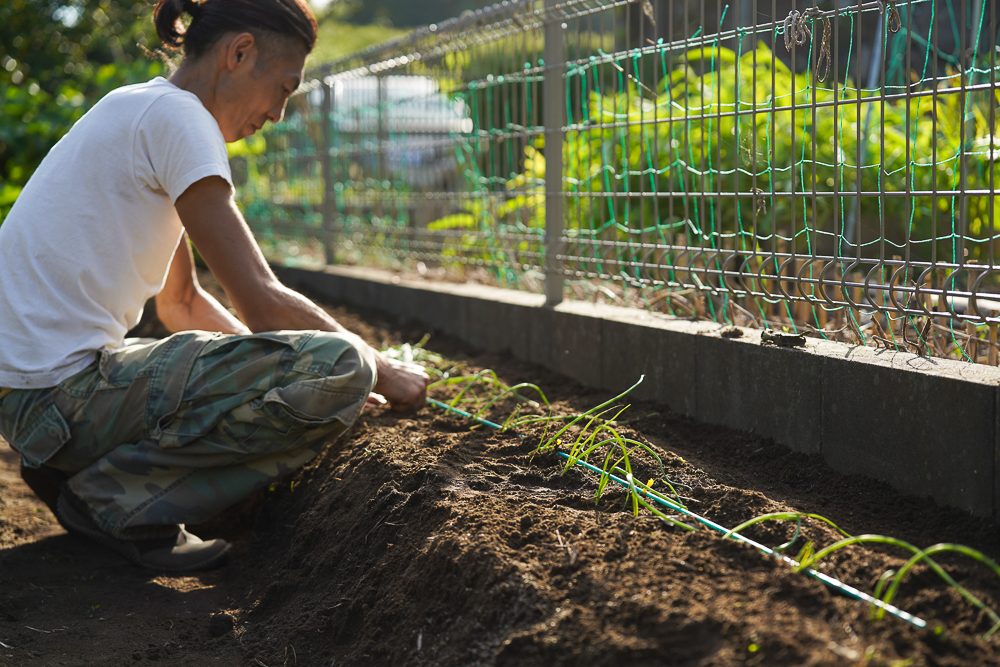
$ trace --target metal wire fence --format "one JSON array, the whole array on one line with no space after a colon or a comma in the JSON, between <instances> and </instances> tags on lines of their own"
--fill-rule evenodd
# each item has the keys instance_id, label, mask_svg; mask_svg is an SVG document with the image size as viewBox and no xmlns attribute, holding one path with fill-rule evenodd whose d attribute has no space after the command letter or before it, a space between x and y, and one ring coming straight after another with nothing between
<instances>
[{"instance_id":1,"label":"metal wire fence","mask_svg":"<svg viewBox=\"0 0 1000 667\"><path fill-rule=\"evenodd\" d=\"M996 3L979 0L932 0L804 3L800 0L565 0L527 0L498 3L314 70L283 121L238 150L233 162L243 211L270 258L283 263L354 263L449 280L473 280L544 293L551 305L566 297L592 299L747 326L781 328L834 339L996 364L1000 298L997 179L998 25Z\"/></svg>"}]
</instances>

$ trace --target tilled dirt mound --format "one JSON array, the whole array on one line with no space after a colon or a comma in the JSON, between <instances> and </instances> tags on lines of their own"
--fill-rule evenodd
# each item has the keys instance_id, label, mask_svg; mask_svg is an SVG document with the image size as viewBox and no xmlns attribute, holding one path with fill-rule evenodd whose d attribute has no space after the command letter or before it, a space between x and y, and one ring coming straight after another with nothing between
<instances>
[{"instance_id":1,"label":"tilled dirt mound","mask_svg":"<svg viewBox=\"0 0 1000 667\"><path fill-rule=\"evenodd\" d=\"M342 452L331 451L275 494L259 518L256 538L243 544L232 575L254 586L233 607L238 641L253 659L268 664L349 665L984 665L997 663L996 643L975 638L991 624L925 570L910 578L896 602L929 621L929 630L918 630L898 620L868 621L869 607L838 594L775 559L704 529L690 533L670 527L643 510L635 519L623 491L614 488L595 506L596 476L575 468L566 472L555 453L536 453L539 429L522 436L471 427L465 419L430 408L403 418L385 412L363 418ZM760 492L727 485L681 458L663 450L667 476L690 487L684 490L690 508L729 527L765 512L792 509ZM903 561L876 550L855 547L830 558L823 570L869 592L882 571ZM949 571L989 603L1000 582L979 568L954 565ZM639 426L667 438L689 434L697 425L669 416L645 419ZM767 524L748 530L749 535L774 546L791 537L795 525ZM835 531L812 527L805 531L821 545L837 540ZM770 446L775 461L792 455L804 470L819 463ZM732 445L748 438L758 458L769 444L730 431ZM656 472L647 460L643 474ZM957 522L973 523L954 513Z\"/></svg>"}]
</instances>

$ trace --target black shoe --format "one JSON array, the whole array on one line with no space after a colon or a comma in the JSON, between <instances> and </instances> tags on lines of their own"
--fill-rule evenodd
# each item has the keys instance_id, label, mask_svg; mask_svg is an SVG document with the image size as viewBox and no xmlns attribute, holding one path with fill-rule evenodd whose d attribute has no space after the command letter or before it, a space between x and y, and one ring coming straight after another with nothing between
<instances>
[{"instance_id":1,"label":"black shoe","mask_svg":"<svg viewBox=\"0 0 1000 667\"><path fill-rule=\"evenodd\" d=\"M87 537L115 551L136 565L158 571L181 572L209 569L223 564L231 547L225 540L219 539L205 541L186 531L182 524L176 536L167 538L135 541L117 539L100 529L86 511L79 509L76 505L81 502L64 488L58 499L57 506L59 521L70 531Z\"/></svg>"}]
</instances>

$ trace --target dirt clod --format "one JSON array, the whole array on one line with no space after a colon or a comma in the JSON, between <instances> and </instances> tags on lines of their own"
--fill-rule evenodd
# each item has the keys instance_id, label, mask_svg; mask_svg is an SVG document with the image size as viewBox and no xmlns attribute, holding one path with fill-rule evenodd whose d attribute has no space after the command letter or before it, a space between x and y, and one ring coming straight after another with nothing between
<instances>
[{"instance_id":1,"label":"dirt clod","mask_svg":"<svg viewBox=\"0 0 1000 667\"><path fill-rule=\"evenodd\" d=\"M232 632L234 628L234 621L232 617L225 613L216 613L211 616L208 627L209 635L214 638L223 636Z\"/></svg>"}]
</instances>

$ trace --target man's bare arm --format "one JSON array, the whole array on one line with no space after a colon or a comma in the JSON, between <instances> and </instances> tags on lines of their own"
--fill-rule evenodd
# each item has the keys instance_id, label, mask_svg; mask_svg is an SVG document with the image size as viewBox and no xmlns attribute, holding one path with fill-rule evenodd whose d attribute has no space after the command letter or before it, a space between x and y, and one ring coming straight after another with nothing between
<instances>
[{"instance_id":1,"label":"man's bare arm","mask_svg":"<svg viewBox=\"0 0 1000 667\"><path fill-rule=\"evenodd\" d=\"M157 314L160 320L169 331L174 332L193 330L211 331L230 334L243 334L250 333L249 329L200 286L194 266L194 261L186 233L182 238L172 261L164 288L156 297Z\"/></svg>"},{"instance_id":2,"label":"man's bare arm","mask_svg":"<svg viewBox=\"0 0 1000 667\"><path fill-rule=\"evenodd\" d=\"M231 196L228 184L221 177L210 177L201 180L189 187L176 201L176 207L189 236L231 300L242 321L254 332L285 329L298 330L316 329L330 331L344 331L343 327L311 301L281 285L267 264Z\"/></svg>"},{"instance_id":3,"label":"man's bare arm","mask_svg":"<svg viewBox=\"0 0 1000 667\"><path fill-rule=\"evenodd\" d=\"M281 330L316 330L342 332L347 331L323 310L303 296L283 286L271 271L232 198L229 185L220 177L207 177L190 186L177 200L175 205L184 227L203 258L228 295L242 321L254 332ZM385 396L393 408L399 410L416 409L425 402L427 375L411 365L398 364L376 353L378 380L374 391Z\"/></svg>"}]
</instances>

